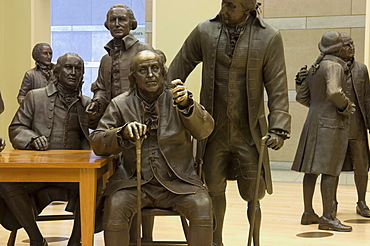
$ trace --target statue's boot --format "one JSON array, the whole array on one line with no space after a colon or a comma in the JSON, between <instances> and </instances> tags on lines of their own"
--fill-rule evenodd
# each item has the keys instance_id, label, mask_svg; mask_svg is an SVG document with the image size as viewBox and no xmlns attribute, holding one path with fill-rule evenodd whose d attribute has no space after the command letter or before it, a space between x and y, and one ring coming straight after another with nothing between
<instances>
[{"instance_id":1,"label":"statue's boot","mask_svg":"<svg viewBox=\"0 0 370 246\"><path fill-rule=\"evenodd\" d=\"M74 214L74 222L72 232L69 240L67 246L81 246L81 229L80 210L80 206L79 201L76 205L75 211Z\"/></svg>"},{"instance_id":2,"label":"statue's boot","mask_svg":"<svg viewBox=\"0 0 370 246\"><path fill-rule=\"evenodd\" d=\"M318 224L319 218L319 217L314 211L312 202L315 189L316 185L316 182L318 175L314 174L305 174L303 180L303 192L304 208L304 212L302 215L301 220L301 224L303 225Z\"/></svg>"},{"instance_id":3,"label":"statue's boot","mask_svg":"<svg viewBox=\"0 0 370 246\"><path fill-rule=\"evenodd\" d=\"M314 212L308 213L310 212L304 212L302 215L301 220L301 224L303 225L318 224L319 222L319 216Z\"/></svg>"},{"instance_id":4,"label":"statue's boot","mask_svg":"<svg viewBox=\"0 0 370 246\"><path fill-rule=\"evenodd\" d=\"M108 230L104 230L104 238L105 246L129 246L129 230L127 229L123 230L112 231Z\"/></svg>"},{"instance_id":5,"label":"statue's boot","mask_svg":"<svg viewBox=\"0 0 370 246\"><path fill-rule=\"evenodd\" d=\"M341 221L336 218L327 218L323 216L321 217L320 217L318 229L323 230L328 230L344 232L348 232L352 231L352 228L353 227L342 224Z\"/></svg>"},{"instance_id":6,"label":"statue's boot","mask_svg":"<svg viewBox=\"0 0 370 246\"><path fill-rule=\"evenodd\" d=\"M222 246L222 235L224 219L226 208L226 198L225 193L221 195L213 196L211 195L214 217L215 228L213 234L213 241L212 246Z\"/></svg>"},{"instance_id":7,"label":"statue's boot","mask_svg":"<svg viewBox=\"0 0 370 246\"><path fill-rule=\"evenodd\" d=\"M356 210L357 214L359 214L364 217L370 217L370 211L368 206L367 206L365 201L360 201L358 202L357 203Z\"/></svg>"},{"instance_id":8,"label":"statue's boot","mask_svg":"<svg viewBox=\"0 0 370 246\"><path fill-rule=\"evenodd\" d=\"M37 211L34 211L34 207L29 205L32 203L27 193L18 193L6 198L5 201L7 205L11 211L18 221L26 231L30 239L30 245L33 246L44 245L48 245L46 241L43 237L37 225L36 221Z\"/></svg>"},{"instance_id":9,"label":"statue's boot","mask_svg":"<svg viewBox=\"0 0 370 246\"><path fill-rule=\"evenodd\" d=\"M190 220L189 223L189 232L187 240L188 245L191 246L210 246L212 243L213 223L212 221L203 221L205 220L200 221Z\"/></svg>"},{"instance_id":10,"label":"statue's boot","mask_svg":"<svg viewBox=\"0 0 370 246\"><path fill-rule=\"evenodd\" d=\"M355 177L355 182L358 196L358 200L357 204L356 209L357 214L359 214L364 217L370 217L370 212L369 208L366 204L365 200L367 188L368 180L368 175L356 175L355 173L354 179Z\"/></svg>"},{"instance_id":11,"label":"statue's boot","mask_svg":"<svg viewBox=\"0 0 370 246\"><path fill-rule=\"evenodd\" d=\"M142 238L143 242L152 242L153 240L153 236L154 220L155 216L142 216L142 226L141 224L142 232ZM137 234L137 215L135 215L132 220L131 226L130 229L130 242L136 242Z\"/></svg>"},{"instance_id":12,"label":"statue's boot","mask_svg":"<svg viewBox=\"0 0 370 246\"><path fill-rule=\"evenodd\" d=\"M48 244L46 240L44 238L42 242L42 243L31 241L30 242L30 246L48 246Z\"/></svg>"},{"instance_id":13,"label":"statue's boot","mask_svg":"<svg viewBox=\"0 0 370 246\"><path fill-rule=\"evenodd\" d=\"M262 215L260 207L260 203L261 202L257 201L255 209L252 208L252 202L248 202L248 208L247 213L249 221L250 222L252 221L250 221L253 211L255 214L254 228L253 231L253 245L255 246L259 246L260 244L260 231ZM253 226L253 225L250 224L250 226Z\"/></svg>"},{"instance_id":14,"label":"statue's boot","mask_svg":"<svg viewBox=\"0 0 370 246\"><path fill-rule=\"evenodd\" d=\"M337 176L322 174L322 178L320 187L321 191L321 195L323 206L323 216L320 216L318 229L323 230L330 230L337 231L348 232L352 231L352 227L342 224L339 219L333 216L333 201L335 197L335 194L337 190L336 180Z\"/></svg>"}]
</instances>

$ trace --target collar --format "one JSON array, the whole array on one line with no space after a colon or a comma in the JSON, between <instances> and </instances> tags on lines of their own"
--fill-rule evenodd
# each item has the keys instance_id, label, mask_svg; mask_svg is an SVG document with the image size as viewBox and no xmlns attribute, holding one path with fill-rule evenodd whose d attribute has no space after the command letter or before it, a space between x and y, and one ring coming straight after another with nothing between
<instances>
[{"instance_id":1,"label":"collar","mask_svg":"<svg viewBox=\"0 0 370 246\"><path fill-rule=\"evenodd\" d=\"M48 66L42 64L36 61L35 64L37 69L40 70L52 70L53 68L53 64L51 64Z\"/></svg>"},{"instance_id":2,"label":"collar","mask_svg":"<svg viewBox=\"0 0 370 246\"><path fill-rule=\"evenodd\" d=\"M51 81L46 87L46 92L48 96L49 97L59 92L59 91L56 86L54 82L55 81ZM80 90L77 96L77 98L81 98L82 94L81 95L81 90Z\"/></svg>"},{"instance_id":3,"label":"collar","mask_svg":"<svg viewBox=\"0 0 370 246\"><path fill-rule=\"evenodd\" d=\"M135 43L139 42L139 41L133 34L129 33L129 34L122 38L124 49L127 50L132 47ZM114 42L112 38L104 47L106 51L107 51L109 55L111 51L114 50Z\"/></svg>"},{"instance_id":4,"label":"collar","mask_svg":"<svg viewBox=\"0 0 370 246\"><path fill-rule=\"evenodd\" d=\"M252 24L253 23L256 22L258 24L263 28L266 28L266 23L258 13L258 11L256 10L253 10L253 12L252 10L248 16L250 16L245 20L249 20L247 19L252 18L253 20ZM211 18L210 20L211 22L216 21L220 22L220 18L218 13L217 15Z\"/></svg>"},{"instance_id":5,"label":"collar","mask_svg":"<svg viewBox=\"0 0 370 246\"><path fill-rule=\"evenodd\" d=\"M347 62L346 62L340 58L336 56L332 55L324 55L326 56L322 59L325 60L331 60L337 62L343 67L344 71L348 71L349 68L348 67Z\"/></svg>"},{"instance_id":6,"label":"collar","mask_svg":"<svg viewBox=\"0 0 370 246\"><path fill-rule=\"evenodd\" d=\"M353 56L351 59L346 62L348 67L351 68L353 66L355 59Z\"/></svg>"},{"instance_id":7,"label":"collar","mask_svg":"<svg viewBox=\"0 0 370 246\"><path fill-rule=\"evenodd\" d=\"M141 93L139 89L136 86L136 93L137 97L138 97L143 101L148 104L153 104L158 101L158 100L163 94L165 90L165 88L163 85L163 89L162 91L158 96L158 97L152 100L151 100Z\"/></svg>"}]
</instances>

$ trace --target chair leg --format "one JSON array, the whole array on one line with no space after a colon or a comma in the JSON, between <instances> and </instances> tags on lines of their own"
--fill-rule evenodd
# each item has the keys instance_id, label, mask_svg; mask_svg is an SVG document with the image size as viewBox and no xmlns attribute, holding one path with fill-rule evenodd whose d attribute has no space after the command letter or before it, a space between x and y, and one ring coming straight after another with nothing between
<instances>
[{"instance_id":1,"label":"chair leg","mask_svg":"<svg viewBox=\"0 0 370 246\"><path fill-rule=\"evenodd\" d=\"M13 230L15 231L11 231L7 244L7 246L14 246L15 244L17 232L17 230Z\"/></svg>"}]
</instances>

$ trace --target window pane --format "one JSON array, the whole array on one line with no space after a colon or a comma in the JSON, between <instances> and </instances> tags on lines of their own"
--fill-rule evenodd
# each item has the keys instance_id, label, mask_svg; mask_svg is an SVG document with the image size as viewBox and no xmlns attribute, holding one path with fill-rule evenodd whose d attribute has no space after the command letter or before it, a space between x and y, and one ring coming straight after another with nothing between
<instances>
[{"instance_id":1,"label":"window pane","mask_svg":"<svg viewBox=\"0 0 370 246\"><path fill-rule=\"evenodd\" d=\"M51 44L53 51L53 63L55 63L58 57L68 52L73 52L78 54L84 59L85 65L85 69L83 90L83 94L87 96L92 97L90 89L91 83L95 81L100 59L106 52L103 47L108 41L112 38L108 30L103 26L106 19L106 14L110 7L117 3L117 0L78 0L51 0ZM122 0L118 2L128 5L132 10L138 22L138 28L132 32L139 40L145 42L145 4L146 0Z\"/></svg>"}]
</instances>

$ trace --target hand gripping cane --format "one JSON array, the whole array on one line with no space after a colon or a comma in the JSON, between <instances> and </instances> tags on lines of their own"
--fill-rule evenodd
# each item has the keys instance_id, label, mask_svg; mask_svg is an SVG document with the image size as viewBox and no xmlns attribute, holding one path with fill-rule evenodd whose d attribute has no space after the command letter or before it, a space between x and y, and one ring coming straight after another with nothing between
<instances>
[{"instance_id":1,"label":"hand gripping cane","mask_svg":"<svg viewBox=\"0 0 370 246\"><path fill-rule=\"evenodd\" d=\"M141 139L136 139L135 145L136 149L136 160L137 180L137 246L141 246L141 226L142 222L141 211L141 166L141 149L142 141L144 141L140 138Z\"/></svg>"},{"instance_id":2,"label":"hand gripping cane","mask_svg":"<svg viewBox=\"0 0 370 246\"><path fill-rule=\"evenodd\" d=\"M255 208L257 203L259 188L260 178L262 170L262 166L265 148L267 140L271 137L269 136L263 136L261 140L261 146L260 150L258 163L257 168L257 175L256 179L254 196L252 201L252 205L251 209L253 209L253 211L250 218L250 225L248 238L248 242L247 246L251 246L251 244L253 236L255 220Z\"/></svg>"}]
</instances>

